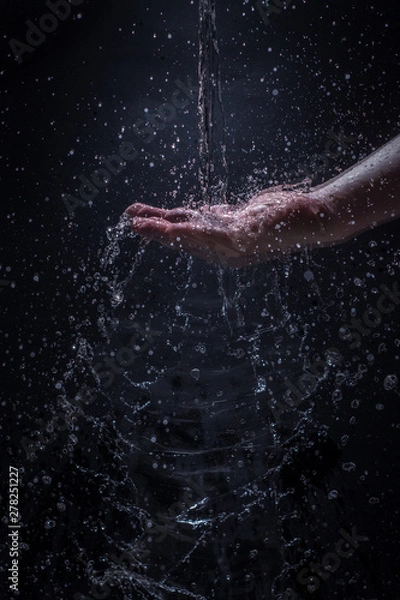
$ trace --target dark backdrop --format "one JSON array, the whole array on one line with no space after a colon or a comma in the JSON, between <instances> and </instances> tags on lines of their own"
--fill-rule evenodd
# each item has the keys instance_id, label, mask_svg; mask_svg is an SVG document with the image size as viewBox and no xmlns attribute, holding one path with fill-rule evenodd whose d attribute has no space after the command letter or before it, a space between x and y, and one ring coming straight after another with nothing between
<instances>
[{"instance_id":1,"label":"dark backdrop","mask_svg":"<svg viewBox=\"0 0 400 600\"><path fill-rule=\"evenodd\" d=\"M73 420L52 439L48 426L57 410L58 391L85 376L91 349L101 347L102 329L96 325L99 316L112 329L111 291L115 291L113 267L103 268L99 259L108 243L106 229L116 224L125 207L136 201L172 207L197 194L198 119L196 105L198 6L185 0L172 3L84 0L48 34L31 38L36 43L16 60L9 41L25 42L28 29L50 11L44 2L24 0L1 7L1 161L2 263L0 297L3 318L2 439L4 474L11 463L21 469L20 508L24 531L19 586L25 598L73 598L76 593L88 593L93 577L87 564L107 553L103 537L128 526L118 511L104 515L98 472L125 482L127 489L113 488L117 500L136 504L140 477L131 488L127 483L136 472L150 469L115 452L113 442L124 429L113 412L127 413L106 396L82 411L108 430L105 439L85 419L74 433ZM265 22L255 2L231 2L217 1L217 23L221 60L223 99L226 117L230 201L273 183L311 177L316 184L357 161L399 133L399 8L393 3L295 1ZM397 598L398 583L398 393L382 386L385 376L398 374L398 319L395 312L387 317L381 332L364 340L357 356L346 347L346 360L356 366L372 354L376 361L354 390L349 385L340 406L331 400L335 379L319 387L319 418L328 429L326 474L344 462L358 465L343 484L349 520L372 540L359 558L362 575L374 569L366 590L359 576L350 592L335 590L333 575L326 583L325 598ZM269 323L260 319L265 287L274 272L284 307L278 301L269 316L283 320L285 311L296 313L299 340L307 328L309 353L339 344L337 332L341 324L365 309L381 283L392 287L398 278L398 223L394 222L336 249L321 250L285 265L262 266L241 275L247 333ZM141 323L154 320L153 328L171 333L157 365L177 366L168 353L179 340L185 324L175 306L186 302L197 319L206 313L215 320L222 319L217 271L194 260L191 278L204 286L194 299L187 296L188 261L151 243L128 294ZM116 154L124 141L135 147L137 155L95 192L86 188L87 203L78 195L83 176L90 179L101 160ZM191 578L200 582L194 591L208 598L230 597L218 578L202 581L202 561L175 577L181 586L190 587ZM307 442L295 466L296 482L312 463L319 426L295 434L289 456L301 437ZM177 88L184 107L155 120L157 128L143 129L143 120L171 100ZM118 269L119 280L125 279L138 250L138 241L125 241ZM261 585L239 597L279 598ZM268 560L276 576L283 562L272 543ZM349 422L356 399L366 401L355 427ZM238 280L229 273L224 284L233 297ZM153 597L144 583L141 596L125 587L125 597ZM294 487L290 470L281 472L282 486ZM310 288L303 276L306 268L319 275ZM292 560L292 566L307 560L306 548ZM332 545L344 515L331 530ZM239 559L237 570L248 569L246 557ZM164 590L159 597L178 597L177 592ZM112 588L111 598L123 594L118 586ZM3 568L9 568L6 541ZM160 490L158 479L145 484ZM266 336L266 357L273 342ZM57 506L69 497L68 510ZM345 448L348 461L337 458ZM201 342L204 323L196 334ZM197 365L188 361L187 372ZM318 530L318 520L308 530ZM7 488L1 493L6 505Z\"/></svg>"}]
</instances>

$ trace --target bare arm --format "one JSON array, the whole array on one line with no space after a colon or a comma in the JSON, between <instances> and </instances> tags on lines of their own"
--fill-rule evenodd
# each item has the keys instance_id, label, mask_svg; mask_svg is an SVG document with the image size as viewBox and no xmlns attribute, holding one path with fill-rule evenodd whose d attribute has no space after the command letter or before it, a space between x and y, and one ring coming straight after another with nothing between
<instances>
[{"instance_id":1,"label":"bare arm","mask_svg":"<svg viewBox=\"0 0 400 600\"><path fill-rule=\"evenodd\" d=\"M334 243L339 243L355 236L373 226L379 225L400 217L400 134L364 159L332 179L310 190L310 194L328 204L330 209L329 222L326 226L326 233L328 237L324 236L323 243L330 240Z\"/></svg>"},{"instance_id":2,"label":"bare arm","mask_svg":"<svg viewBox=\"0 0 400 600\"><path fill-rule=\"evenodd\" d=\"M306 192L284 190L281 186L270 188L259 193L245 205L238 207L219 205L192 210L186 207L168 210L137 203L129 206L125 213L130 217L132 230L149 240L155 240L176 250L181 250L209 261L219 262L238 268L248 265L266 261L284 252L292 252L304 247L318 247L339 244L372 227L400 217L400 134L362 161L325 183Z\"/></svg>"}]
</instances>

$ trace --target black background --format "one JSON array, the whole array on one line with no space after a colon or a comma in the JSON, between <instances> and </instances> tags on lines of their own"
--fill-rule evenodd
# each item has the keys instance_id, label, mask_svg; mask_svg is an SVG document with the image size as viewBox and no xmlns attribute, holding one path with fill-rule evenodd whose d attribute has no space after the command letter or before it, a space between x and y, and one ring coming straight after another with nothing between
<instances>
[{"instance_id":1,"label":"black background","mask_svg":"<svg viewBox=\"0 0 400 600\"><path fill-rule=\"evenodd\" d=\"M15 62L9 43L11 39L25 40L28 18L36 23L47 10L44 2L14 2L1 9L1 145L2 281L2 340L4 345L2 454L6 474L10 463L21 468L20 508L27 543L20 571L20 588L26 598L73 598L76 592L88 593L91 584L85 568L90 556L101 556L102 534L84 529L91 514L111 532L121 515L98 516L102 500L95 474L110 460L109 474L136 471L128 461L115 466L112 444L101 445L96 428L81 428L75 453L62 453L67 441L62 436L39 452L36 461L29 461L20 439L37 427L37 418L47 422L56 398L55 383L63 380L76 356L76 337L82 335L93 344L100 343L96 324L99 304L110 305L107 286L93 287L94 274L101 271L100 256L107 243L106 229L116 224L126 206L136 201L172 207L197 194L198 120L195 100L182 110L147 145L133 125L171 99L177 80L197 82L197 3L181 0L173 3L85 0L31 53L24 53L22 64ZM254 1L242 2L218 1L216 9L226 119L230 200L272 183L302 178L305 169L315 173L314 183L318 183L357 161L399 133L399 9L394 2L293 2L265 25ZM378 338L367 337L359 351L361 362L368 353L381 355L355 390L348 388L340 408L334 410L330 396L335 383L326 381L320 393L319 417L330 430L324 477L333 465L340 470L339 448L343 434L351 438L344 452L358 466L353 480L343 482L346 509L362 534L371 538L356 567L371 577L364 591L361 576L349 591L337 591L332 575L320 597L364 600L398 598L398 557L399 427L398 394L384 390L381 383L388 373L398 373L398 315L389 315ZM314 252L311 260L319 279L314 288L307 287L299 258L294 258L289 281L282 265L275 266L288 310L295 310L302 324L310 323L321 306L333 317L324 330L320 322L309 339L317 349L339 344L337 333L340 324L349 321L352 307L362 312L371 301L372 288L384 283L391 288L398 274L398 222L393 222L337 248ZM151 243L136 279L136 303L145 302L148 315L157 313L159 328L182 296L187 274L186 261ZM99 158L111 156L124 140L133 143L140 154L95 197L91 206L78 206L73 217L64 205L63 194L78 195L78 175L90 175L99 165ZM196 310L218 313L214 268L193 262L194 276L210 285ZM247 307L260 305L269 266L264 265L245 273ZM324 173L314 167L332 131L351 138L348 147L327 162ZM294 473L312 473L316 428L296 433L287 454L291 455L297 435L311 443L295 464ZM216 579L201 586L203 566L193 561L188 579L198 578L198 593L207 598L231 598ZM71 497L67 513L49 533L43 526L61 495ZM136 238L125 244L121 272L128 269L139 247ZM98 414L112 439L119 427L99 405ZM355 427L349 424L353 399L366 400ZM247 597L276 598L266 584ZM281 470L282 485L293 486L291 470ZM126 598L153 597L145 585L142 597L135 591L125 591ZM343 515L330 535L335 542ZM87 540L83 559L78 557L83 538ZM258 319L257 310L246 318L254 325ZM42 477L51 474L52 485L43 485ZM114 587L110 597L120 598L121 591ZM279 572L280 558L269 557ZM384 412L374 410L378 401L385 405ZM369 504L368 497L378 497L381 503ZM2 506L8 500L4 488ZM185 574L177 578L185 586Z\"/></svg>"}]
</instances>

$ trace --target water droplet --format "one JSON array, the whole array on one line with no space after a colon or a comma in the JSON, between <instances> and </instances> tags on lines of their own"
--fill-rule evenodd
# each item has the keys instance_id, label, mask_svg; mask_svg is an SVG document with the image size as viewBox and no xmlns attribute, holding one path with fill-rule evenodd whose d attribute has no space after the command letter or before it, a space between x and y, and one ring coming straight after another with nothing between
<instances>
[{"instance_id":1,"label":"water droplet","mask_svg":"<svg viewBox=\"0 0 400 600\"><path fill-rule=\"evenodd\" d=\"M381 501L376 497L370 497L369 500L369 504L377 504Z\"/></svg>"},{"instance_id":2,"label":"water droplet","mask_svg":"<svg viewBox=\"0 0 400 600\"><path fill-rule=\"evenodd\" d=\"M332 394L332 398L333 402L338 402L342 400L343 396L343 395L340 389L336 389Z\"/></svg>"},{"instance_id":3,"label":"water droplet","mask_svg":"<svg viewBox=\"0 0 400 600\"><path fill-rule=\"evenodd\" d=\"M197 368L195 368L191 370L190 375L197 381L199 380L200 376L200 370Z\"/></svg>"},{"instance_id":4,"label":"water droplet","mask_svg":"<svg viewBox=\"0 0 400 600\"><path fill-rule=\"evenodd\" d=\"M326 353L326 361L329 366L335 366L341 363L341 357L340 353L337 352L332 350L328 350Z\"/></svg>"},{"instance_id":5,"label":"water droplet","mask_svg":"<svg viewBox=\"0 0 400 600\"><path fill-rule=\"evenodd\" d=\"M117 292L115 293L114 293L111 299L111 304L113 308L115 308L124 300L124 296L122 292Z\"/></svg>"},{"instance_id":6,"label":"water droplet","mask_svg":"<svg viewBox=\"0 0 400 600\"><path fill-rule=\"evenodd\" d=\"M385 377L383 384L384 389L387 390L392 390L397 386L398 382L398 377L394 374L390 374Z\"/></svg>"},{"instance_id":7,"label":"water droplet","mask_svg":"<svg viewBox=\"0 0 400 600\"><path fill-rule=\"evenodd\" d=\"M265 378L261 377L258 377L257 380L257 387L255 391L255 393L260 393L266 390L266 382Z\"/></svg>"},{"instance_id":8,"label":"water droplet","mask_svg":"<svg viewBox=\"0 0 400 600\"><path fill-rule=\"evenodd\" d=\"M312 271L306 271L304 274L304 278L308 281L310 281L314 280L314 273L313 275Z\"/></svg>"},{"instance_id":9,"label":"water droplet","mask_svg":"<svg viewBox=\"0 0 400 600\"><path fill-rule=\"evenodd\" d=\"M56 521L53 519L48 519L47 521L46 519L45 526L44 524L45 529L50 529L55 527L56 525Z\"/></svg>"},{"instance_id":10,"label":"water droplet","mask_svg":"<svg viewBox=\"0 0 400 600\"><path fill-rule=\"evenodd\" d=\"M348 472L350 472L355 471L356 467L356 464L353 462L345 462L347 463L342 463L342 469Z\"/></svg>"}]
</instances>

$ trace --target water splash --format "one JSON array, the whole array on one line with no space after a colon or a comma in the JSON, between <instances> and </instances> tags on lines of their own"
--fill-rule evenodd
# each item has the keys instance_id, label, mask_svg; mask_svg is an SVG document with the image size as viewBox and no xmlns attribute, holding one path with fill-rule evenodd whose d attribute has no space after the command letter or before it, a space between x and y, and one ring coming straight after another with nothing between
<instances>
[{"instance_id":1,"label":"water splash","mask_svg":"<svg viewBox=\"0 0 400 600\"><path fill-rule=\"evenodd\" d=\"M115 263L115 260L120 253L120 242L128 237L131 233L130 226L130 221L127 215L124 212L116 226L108 227L106 231L107 237L110 243L106 248L101 259L101 266L105 268Z\"/></svg>"},{"instance_id":2,"label":"water splash","mask_svg":"<svg viewBox=\"0 0 400 600\"><path fill-rule=\"evenodd\" d=\"M110 302L113 309L119 306L124 300L124 291L127 285L131 280L137 268L141 263L145 249L148 243L145 239L139 242L139 247L136 253L128 273L120 279L119 270L114 268L117 259L121 253L120 247L122 242L128 239L136 237L132 232L130 228L130 221L127 215L123 214L116 226L107 228L107 236L109 243L105 249L101 258L100 263L105 273L110 267L111 273L108 279L108 285L110 296Z\"/></svg>"}]
</instances>

